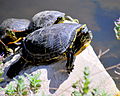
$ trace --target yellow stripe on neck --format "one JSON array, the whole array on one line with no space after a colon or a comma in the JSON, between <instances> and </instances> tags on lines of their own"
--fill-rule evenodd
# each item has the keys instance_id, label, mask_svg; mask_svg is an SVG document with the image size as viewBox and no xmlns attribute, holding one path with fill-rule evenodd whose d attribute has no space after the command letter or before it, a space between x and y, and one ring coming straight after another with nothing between
<instances>
[{"instance_id":1,"label":"yellow stripe on neck","mask_svg":"<svg viewBox=\"0 0 120 96\"><path fill-rule=\"evenodd\" d=\"M69 48L72 48L77 36L77 33L80 32L81 28L83 28L87 25L85 24L81 25L83 26L79 26L81 27L76 30L76 34L72 42L72 43Z\"/></svg>"},{"instance_id":2,"label":"yellow stripe on neck","mask_svg":"<svg viewBox=\"0 0 120 96\"><path fill-rule=\"evenodd\" d=\"M90 45L91 41L88 42L81 47L79 51L74 54L74 56L76 56L80 54L84 49Z\"/></svg>"},{"instance_id":3,"label":"yellow stripe on neck","mask_svg":"<svg viewBox=\"0 0 120 96\"><path fill-rule=\"evenodd\" d=\"M21 36L20 38L16 40L13 42L9 42L8 45L10 44L14 44L18 42L23 39Z\"/></svg>"}]
</instances>

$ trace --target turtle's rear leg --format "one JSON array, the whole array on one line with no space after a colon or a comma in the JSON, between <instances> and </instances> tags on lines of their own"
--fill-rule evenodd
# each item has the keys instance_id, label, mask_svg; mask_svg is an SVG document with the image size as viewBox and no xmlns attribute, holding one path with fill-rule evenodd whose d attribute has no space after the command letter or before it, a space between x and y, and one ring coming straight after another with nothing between
<instances>
[{"instance_id":1,"label":"turtle's rear leg","mask_svg":"<svg viewBox=\"0 0 120 96\"><path fill-rule=\"evenodd\" d=\"M67 59L66 68L68 73L69 73L73 70L74 64L73 66L74 56L72 50L73 49L69 49L67 53Z\"/></svg>"},{"instance_id":2,"label":"turtle's rear leg","mask_svg":"<svg viewBox=\"0 0 120 96\"><path fill-rule=\"evenodd\" d=\"M13 63L8 70L6 75L10 78L12 78L19 74L19 72L23 69L26 64L26 62L21 56L17 61L13 62Z\"/></svg>"}]
</instances>

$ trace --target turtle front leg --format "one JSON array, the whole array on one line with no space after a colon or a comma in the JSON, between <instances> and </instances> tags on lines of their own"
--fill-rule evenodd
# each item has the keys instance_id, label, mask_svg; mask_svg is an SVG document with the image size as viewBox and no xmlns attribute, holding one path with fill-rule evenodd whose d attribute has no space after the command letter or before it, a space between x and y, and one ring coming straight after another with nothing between
<instances>
[{"instance_id":1,"label":"turtle front leg","mask_svg":"<svg viewBox=\"0 0 120 96\"><path fill-rule=\"evenodd\" d=\"M67 59L66 68L68 73L69 73L73 70L74 64L73 66L73 61L74 57L72 49L69 49L66 54L67 55Z\"/></svg>"}]
</instances>

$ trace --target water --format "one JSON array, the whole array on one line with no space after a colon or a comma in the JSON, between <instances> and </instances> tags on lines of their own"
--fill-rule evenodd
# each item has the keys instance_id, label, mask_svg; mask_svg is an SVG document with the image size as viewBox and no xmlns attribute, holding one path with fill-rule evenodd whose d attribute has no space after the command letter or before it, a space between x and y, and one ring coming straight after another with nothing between
<instances>
[{"instance_id":1,"label":"water","mask_svg":"<svg viewBox=\"0 0 120 96\"><path fill-rule=\"evenodd\" d=\"M66 13L66 14L78 19L82 23L86 23L88 26L92 31L94 36L93 40L92 45L96 53L98 54L100 49L104 51L108 49L110 49L110 51L100 58L101 62L103 63L105 67L108 67L120 63L120 41L116 40L115 35L113 29L115 24L112 22L120 16L120 8L119 3L120 5L120 0L0 0L0 21L1 23L4 19L13 17L16 18L26 18L31 20L32 16L40 11L47 10L58 10ZM118 87L120 90L120 76L115 74L114 72L116 70L120 71L120 69L114 68L114 70L113 69L108 71L113 78L115 80Z\"/></svg>"}]
</instances>

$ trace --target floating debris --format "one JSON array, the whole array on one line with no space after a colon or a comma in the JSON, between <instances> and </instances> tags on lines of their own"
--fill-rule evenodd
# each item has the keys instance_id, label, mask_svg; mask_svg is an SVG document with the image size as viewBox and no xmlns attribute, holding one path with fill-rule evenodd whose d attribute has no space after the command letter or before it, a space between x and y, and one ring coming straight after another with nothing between
<instances>
[{"instance_id":1,"label":"floating debris","mask_svg":"<svg viewBox=\"0 0 120 96\"><path fill-rule=\"evenodd\" d=\"M120 40L120 18L118 19L115 21L114 20L115 25L114 29L117 39Z\"/></svg>"}]
</instances>

